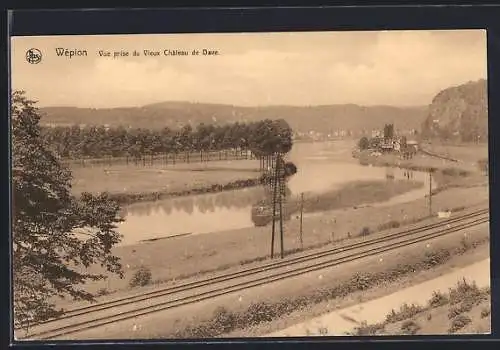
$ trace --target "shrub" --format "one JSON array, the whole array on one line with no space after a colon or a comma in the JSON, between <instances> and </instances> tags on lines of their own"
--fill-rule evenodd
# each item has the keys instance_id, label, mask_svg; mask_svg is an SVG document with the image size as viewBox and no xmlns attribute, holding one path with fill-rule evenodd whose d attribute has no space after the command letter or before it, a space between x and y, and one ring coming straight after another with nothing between
<instances>
[{"instance_id":1,"label":"shrub","mask_svg":"<svg viewBox=\"0 0 500 350\"><path fill-rule=\"evenodd\" d=\"M395 228L399 228L401 225L401 223L399 221L393 220L385 223L383 223L378 226L378 230L381 231Z\"/></svg>"},{"instance_id":2,"label":"shrub","mask_svg":"<svg viewBox=\"0 0 500 350\"><path fill-rule=\"evenodd\" d=\"M457 306L452 306L454 307L451 307L448 313L448 317L449 319L453 319L457 316L461 314L462 312L461 308Z\"/></svg>"},{"instance_id":3,"label":"shrub","mask_svg":"<svg viewBox=\"0 0 500 350\"><path fill-rule=\"evenodd\" d=\"M363 227L361 231L360 232L360 236L368 236L371 232L369 227Z\"/></svg>"},{"instance_id":4,"label":"shrub","mask_svg":"<svg viewBox=\"0 0 500 350\"><path fill-rule=\"evenodd\" d=\"M448 299L446 295L438 291L434 291L430 300L429 301L429 306L433 307L433 308L437 307L442 306L448 303L449 300Z\"/></svg>"},{"instance_id":5,"label":"shrub","mask_svg":"<svg viewBox=\"0 0 500 350\"><path fill-rule=\"evenodd\" d=\"M318 329L318 333L321 335L328 335L328 328L326 327L321 327Z\"/></svg>"},{"instance_id":6,"label":"shrub","mask_svg":"<svg viewBox=\"0 0 500 350\"><path fill-rule=\"evenodd\" d=\"M97 296L104 296L110 294L110 292L105 288L100 288L97 292L97 294L96 292Z\"/></svg>"},{"instance_id":7,"label":"shrub","mask_svg":"<svg viewBox=\"0 0 500 350\"><path fill-rule=\"evenodd\" d=\"M425 253L425 257L423 263L428 266L433 266L440 265L447 261L451 256L451 254L448 250L442 249L435 252L427 252Z\"/></svg>"},{"instance_id":8,"label":"shrub","mask_svg":"<svg viewBox=\"0 0 500 350\"><path fill-rule=\"evenodd\" d=\"M359 326L355 327L355 328L352 334L356 336L363 336L374 335L378 332L376 331L383 330L385 325L381 324L368 325L366 321L363 321Z\"/></svg>"},{"instance_id":9,"label":"shrub","mask_svg":"<svg viewBox=\"0 0 500 350\"><path fill-rule=\"evenodd\" d=\"M411 335L415 335L421 328L415 321L411 320L408 320L402 323L401 329L405 335L406 334Z\"/></svg>"},{"instance_id":10,"label":"shrub","mask_svg":"<svg viewBox=\"0 0 500 350\"><path fill-rule=\"evenodd\" d=\"M362 137L358 142L358 146L360 150L365 150L369 148L370 144L370 142L368 138L366 137Z\"/></svg>"},{"instance_id":11,"label":"shrub","mask_svg":"<svg viewBox=\"0 0 500 350\"><path fill-rule=\"evenodd\" d=\"M449 329L449 332L452 333L457 331L458 330L463 328L472 321L469 317L462 314L460 314L454 318Z\"/></svg>"},{"instance_id":12,"label":"shrub","mask_svg":"<svg viewBox=\"0 0 500 350\"><path fill-rule=\"evenodd\" d=\"M422 311L423 311L423 307L419 306L420 305L413 304L409 305L405 303L401 306L399 311L397 312L393 309L386 317L386 322L391 323L393 323L409 319L413 317Z\"/></svg>"},{"instance_id":13,"label":"shrub","mask_svg":"<svg viewBox=\"0 0 500 350\"><path fill-rule=\"evenodd\" d=\"M262 322L267 322L272 320L275 315L272 305L264 302L260 302L258 303L253 303L248 307L247 314L247 320L250 325L256 325Z\"/></svg>"},{"instance_id":14,"label":"shrub","mask_svg":"<svg viewBox=\"0 0 500 350\"><path fill-rule=\"evenodd\" d=\"M354 288L351 289L358 290L364 290L368 289L372 286L373 282L373 279L368 274L356 273L352 278L350 283Z\"/></svg>"},{"instance_id":15,"label":"shrub","mask_svg":"<svg viewBox=\"0 0 500 350\"><path fill-rule=\"evenodd\" d=\"M481 318L485 318L489 316L491 312L491 309L489 308L483 308L481 311Z\"/></svg>"},{"instance_id":16,"label":"shrub","mask_svg":"<svg viewBox=\"0 0 500 350\"><path fill-rule=\"evenodd\" d=\"M481 294L480 290L474 282L470 283L464 279L458 282L456 287L450 289L449 295L450 303L455 304L463 301L468 298L477 299Z\"/></svg>"},{"instance_id":17,"label":"shrub","mask_svg":"<svg viewBox=\"0 0 500 350\"><path fill-rule=\"evenodd\" d=\"M212 320L213 327L218 334L225 333L231 331L234 326L235 322L235 315L223 307L221 306L214 311L214 314Z\"/></svg>"},{"instance_id":18,"label":"shrub","mask_svg":"<svg viewBox=\"0 0 500 350\"><path fill-rule=\"evenodd\" d=\"M152 274L149 268L145 267L140 267L135 273L131 280L129 284L131 288L132 287L141 286L145 286L152 283Z\"/></svg>"}]
</instances>

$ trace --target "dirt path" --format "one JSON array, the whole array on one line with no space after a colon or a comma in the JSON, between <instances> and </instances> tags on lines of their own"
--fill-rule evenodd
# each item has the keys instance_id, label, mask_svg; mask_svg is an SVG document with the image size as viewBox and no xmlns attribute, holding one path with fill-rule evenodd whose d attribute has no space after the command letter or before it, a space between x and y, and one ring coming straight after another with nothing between
<instances>
[{"instance_id":1,"label":"dirt path","mask_svg":"<svg viewBox=\"0 0 500 350\"><path fill-rule=\"evenodd\" d=\"M271 337L285 337L317 335L345 335L353 331L355 327L363 323L372 324L383 322L386 316L393 309L397 309L405 303L409 305L414 304L425 305L432 296L433 291L447 292L448 288L454 287L459 280L475 281L478 287L487 287L490 283L490 259L486 259L466 267L457 269L445 275L396 292L383 297L330 313L290 327L280 331L265 335Z\"/></svg>"}]
</instances>

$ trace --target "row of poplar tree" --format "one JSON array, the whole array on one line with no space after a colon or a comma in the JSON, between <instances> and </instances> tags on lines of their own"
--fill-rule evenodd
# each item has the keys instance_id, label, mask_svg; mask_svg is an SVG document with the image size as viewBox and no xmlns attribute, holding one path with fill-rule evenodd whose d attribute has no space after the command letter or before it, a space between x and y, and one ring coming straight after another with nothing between
<instances>
[{"instance_id":1,"label":"row of poplar tree","mask_svg":"<svg viewBox=\"0 0 500 350\"><path fill-rule=\"evenodd\" d=\"M86 158L117 157L139 157L146 155L200 151L217 151L231 149L250 150L257 156L265 155L277 151L286 153L291 149L292 141L292 130L285 120L265 120L247 123L239 122L224 125L200 124L193 128L190 124L177 130L173 130L167 127L160 130L152 130L145 128L136 128L93 126L86 126L82 127L78 125L70 126L46 127L42 128L42 136L50 147L62 157L75 159Z\"/></svg>"}]
</instances>

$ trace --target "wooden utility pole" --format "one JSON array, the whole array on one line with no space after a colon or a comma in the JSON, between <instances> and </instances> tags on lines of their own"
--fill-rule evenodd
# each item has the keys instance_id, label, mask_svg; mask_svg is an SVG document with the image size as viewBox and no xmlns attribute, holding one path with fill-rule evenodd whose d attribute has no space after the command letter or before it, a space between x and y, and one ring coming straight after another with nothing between
<instances>
[{"instance_id":1,"label":"wooden utility pole","mask_svg":"<svg viewBox=\"0 0 500 350\"><path fill-rule=\"evenodd\" d=\"M275 232L275 228L276 208L276 202L277 188L278 174L276 166L275 169L274 176L272 179L272 189L273 193L272 208L273 206L272 215L272 228L271 249L271 258L275 257L274 256L274 250Z\"/></svg>"},{"instance_id":2,"label":"wooden utility pole","mask_svg":"<svg viewBox=\"0 0 500 350\"><path fill-rule=\"evenodd\" d=\"M429 172L429 216L432 216L432 168Z\"/></svg>"},{"instance_id":3,"label":"wooden utility pole","mask_svg":"<svg viewBox=\"0 0 500 350\"><path fill-rule=\"evenodd\" d=\"M283 207L282 200L281 185L279 190L280 192L279 196L280 216L280 241L281 247L280 245L281 250L280 251L282 260L284 257L284 237L283 218ZM280 181L281 183L281 178Z\"/></svg>"},{"instance_id":4,"label":"wooden utility pole","mask_svg":"<svg viewBox=\"0 0 500 350\"><path fill-rule=\"evenodd\" d=\"M275 159L275 163L274 165L276 169L277 185L278 196L280 215L279 213L280 229L280 255L283 260L284 254L284 240L283 217L283 179L281 165L282 160L280 154L278 153Z\"/></svg>"},{"instance_id":5,"label":"wooden utility pole","mask_svg":"<svg viewBox=\"0 0 500 350\"><path fill-rule=\"evenodd\" d=\"M299 235L300 233L299 240L300 238L301 249L303 249L303 209L304 197L304 193L301 193L300 206L300 228Z\"/></svg>"}]
</instances>

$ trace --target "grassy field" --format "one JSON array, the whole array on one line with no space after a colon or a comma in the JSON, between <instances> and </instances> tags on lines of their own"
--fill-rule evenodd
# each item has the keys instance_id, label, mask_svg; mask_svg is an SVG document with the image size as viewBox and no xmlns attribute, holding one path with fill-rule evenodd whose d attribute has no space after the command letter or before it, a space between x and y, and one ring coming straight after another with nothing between
<instances>
[{"instance_id":1,"label":"grassy field","mask_svg":"<svg viewBox=\"0 0 500 350\"><path fill-rule=\"evenodd\" d=\"M359 153L359 161L361 165L388 166L424 171L433 170L433 176L438 186L437 191L453 187L464 187L475 186L488 183L487 173L485 172L484 163L488 156L488 151L486 145L473 146L433 146L432 150L429 145L426 148L437 154L441 154L459 161L455 162L446 160L420 153L414 156L414 158L407 160L401 159L397 154L384 154L378 157L370 155L368 151Z\"/></svg>"},{"instance_id":2,"label":"grassy field","mask_svg":"<svg viewBox=\"0 0 500 350\"><path fill-rule=\"evenodd\" d=\"M109 167L89 167L72 169L73 175L73 192L77 194L84 192L98 193L107 191L113 194L135 194L159 192L165 193L172 192L180 192L197 188L209 187L213 185L225 184L239 180L256 179L259 175L259 162L255 160L241 160L229 162L224 161L220 162L181 164L165 167L159 166L136 166L116 165Z\"/></svg>"},{"instance_id":3,"label":"grassy field","mask_svg":"<svg viewBox=\"0 0 500 350\"><path fill-rule=\"evenodd\" d=\"M488 144L473 144L451 145L441 144L435 142L431 144L423 144L423 148L434 153L446 156L451 158L456 159L462 162L467 162L472 163L482 158L488 158Z\"/></svg>"},{"instance_id":4,"label":"grassy field","mask_svg":"<svg viewBox=\"0 0 500 350\"><path fill-rule=\"evenodd\" d=\"M303 204L304 212L318 212L343 208L357 206L386 201L396 196L422 187L424 183L420 182L406 180L384 181L374 181L355 181L344 184L339 190L332 191L319 195L310 195L306 196Z\"/></svg>"}]
</instances>

